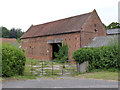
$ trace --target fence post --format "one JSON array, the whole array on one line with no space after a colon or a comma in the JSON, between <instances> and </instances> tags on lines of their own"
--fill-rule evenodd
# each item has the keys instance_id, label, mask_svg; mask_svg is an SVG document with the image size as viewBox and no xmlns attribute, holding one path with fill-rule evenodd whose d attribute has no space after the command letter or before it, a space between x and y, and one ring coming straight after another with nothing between
<instances>
[{"instance_id":1,"label":"fence post","mask_svg":"<svg viewBox=\"0 0 120 90\"><path fill-rule=\"evenodd\" d=\"M53 60L52 62L52 76L53 74Z\"/></svg>"},{"instance_id":2,"label":"fence post","mask_svg":"<svg viewBox=\"0 0 120 90\"><path fill-rule=\"evenodd\" d=\"M81 64L77 63L77 72L80 73L80 65Z\"/></svg>"},{"instance_id":3,"label":"fence post","mask_svg":"<svg viewBox=\"0 0 120 90\"><path fill-rule=\"evenodd\" d=\"M64 64L65 62L63 60L63 64L62 75L64 74L64 68L65 68Z\"/></svg>"},{"instance_id":4,"label":"fence post","mask_svg":"<svg viewBox=\"0 0 120 90\"><path fill-rule=\"evenodd\" d=\"M63 68L62 68L62 75L63 75ZM63 66L62 66L63 67Z\"/></svg>"},{"instance_id":5,"label":"fence post","mask_svg":"<svg viewBox=\"0 0 120 90\"><path fill-rule=\"evenodd\" d=\"M42 62L42 76L43 74L43 60Z\"/></svg>"},{"instance_id":6,"label":"fence post","mask_svg":"<svg viewBox=\"0 0 120 90\"><path fill-rule=\"evenodd\" d=\"M32 60L31 62L31 75L33 75L33 74L32 71L33 73L33 69Z\"/></svg>"}]
</instances>

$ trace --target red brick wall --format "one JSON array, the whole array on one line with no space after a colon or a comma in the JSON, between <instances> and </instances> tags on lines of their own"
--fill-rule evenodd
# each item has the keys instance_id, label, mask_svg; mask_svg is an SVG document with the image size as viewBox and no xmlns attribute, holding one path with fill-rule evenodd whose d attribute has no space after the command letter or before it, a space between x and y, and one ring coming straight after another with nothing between
<instances>
[{"instance_id":1,"label":"red brick wall","mask_svg":"<svg viewBox=\"0 0 120 90\"><path fill-rule=\"evenodd\" d=\"M41 37L34 38L24 39L21 40L22 48L26 49L25 52L26 50L26 55L27 57L31 57L36 59L45 60L51 60L52 58L52 45L47 43L48 40L59 39L63 39L63 42L68 44L69 51L68 52L69 57L70 61L72 59L72 55L73 51L80 48L80 34L78 31L77 33L73 33L67 34L56 35ZM33 47L33 52L32 50Z\"/></svg>"},{"instance_id":2,"label":"red brick wall","mask_svg":"<svg viewBox=\"0 0 120 90\"><path fill-rule=\"evenodd\" d=\"M51 60L52 58L52 45L47 43L48 40L59 39L63 39L63 42L68 44L69 51L68 52L69 58L71 61L72 57L72 53L75 52L73 51L80 48L81 45L82 47L91 41L94 37L99 36L104 36L106 35L106 31L103 25L102 24L102 23L96 12L97 11L93 11L91 15L84 25L83 24L82 30L79 34L79 32L66 34L53 35L49 36L39 37L34 38L22 39L22 48L24 48L26 52L26 56L29 57L36 58L34 59L47 60ZM94 30L96 29L97 31ZM33 47L33 51L32 49Z\"/></svg>"},{"instance_id":3,"label":"red brick wall","mask_svg":"<svg viewBox=\"0 0 120 90\"><path fill-rule=\"evenodd\" d=\"M91 15L84 25L82 31L81 35L82 39L81 41L82 45L82 47L91 41L94 37L101 36L106 36L106 31L99 17L96 12L97 11L93 11ZM96 30L98 31L95 31Z\"/></svg>"}]
</instances>

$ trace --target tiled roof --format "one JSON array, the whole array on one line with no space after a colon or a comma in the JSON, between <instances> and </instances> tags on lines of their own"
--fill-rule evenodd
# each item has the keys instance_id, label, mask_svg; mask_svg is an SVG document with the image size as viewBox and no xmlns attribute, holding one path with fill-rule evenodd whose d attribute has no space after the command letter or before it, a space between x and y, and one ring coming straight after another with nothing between
<instances>
[{"instance_id":1,"label":"tiled roof","mask_svg":"<svg viewBox=\"0 0 120 90\"><path fill-rule=\"evenodd\" d=\"M107 34L119 34L120 32L120 28L116 28L118 29L113 29L107 30Z\"/></svg>"},{"instance_id":2,"label":"tiled roof","mask_svg":"<svg viewBox=\"0 0 120 90\"><path fill-rule=\"evenodd\" d=\"M107 46L111 44L114 44L114 41L117 40L118 40L118 35L106 35L108 36L103 36L95 37L91 42L84 46L85 47L96 47Z\"/></svg>"},{"instance_id":3,"label":"tiled roof","mask_svg":"<svg viewBox=\"0 0 120 90\"><path fill-rule=\"evenodd\" d=\"M42 24L33 26L33 25L29 28L27 32L21 37L24 38L33 37L40 36L51 35L55 34L59 34L63 33L72 32L80 31L80 29L81 29L83 25L89 17L91 15L91 11L90 13L88 13L80 15L67 18L55 21Z\"/></svg>"}]
</instances>

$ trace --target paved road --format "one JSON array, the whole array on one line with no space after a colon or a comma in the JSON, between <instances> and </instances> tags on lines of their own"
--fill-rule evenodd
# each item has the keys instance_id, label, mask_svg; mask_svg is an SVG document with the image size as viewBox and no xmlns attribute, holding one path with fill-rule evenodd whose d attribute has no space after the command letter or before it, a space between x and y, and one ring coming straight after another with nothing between
<instances>
[{"instance_id":1,"label":"paved road","mask_svg":"<svg viewBox=\"0 0 120 90\"><path fill-rule=\"evenodd\" d=\"M116 81L98 80L91 79L75 78L69 78L65 79L59 79L55 80L51 79L52 80L48 79L41 79L31 80L19 81L20 80L16 81L18 80L14 81L9 81L3 82L2 86L4 87L2 88L118 88L118 82Z\"/></svg>"}]
</instances>

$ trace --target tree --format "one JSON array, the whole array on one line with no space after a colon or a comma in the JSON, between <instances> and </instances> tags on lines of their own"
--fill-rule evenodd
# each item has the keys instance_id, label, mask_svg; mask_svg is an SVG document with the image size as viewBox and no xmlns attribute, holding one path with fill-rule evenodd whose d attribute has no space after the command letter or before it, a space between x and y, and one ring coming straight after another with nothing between
<instances>
[{"instance_id":1,"label":"tree","mask_svg":"<svg viewBox=\"0 0 120 90\"><path fill-rule=\"evenodd\" d=\"M10 37L8 38L16 38L17 40L17 32L15 28L12 28L10 31Z\"/></svg>"},{"instance_id":2,"label":"tree","mask_svg":"<svg viewBox=\"0 0 120 90\"><path fill-rule=\"evenodd\" d=\"M21 29L17 28L19 29L12 28L10 31L10 38L16 38L16 39L21 37L21 36L25 33L21 31Z\"/></svg>"},{"instance_id":3,"label":"tree","mask_svg":"<svg viewBox=\"0 0 120 90\"><path fill-rule=\"evenodd\" d=\"M20 30L22 29L16 29L17 33L17 38L19 38L25 33Z\"/></svg>"},{"instance_id":4,"label":"tree","mask_svg":"<svg viewBox=\"0 0 120 90\"><path fill-rule=\"evenodd\" d=\"M2 37L5 38L9 38L10 31L5 27L2 27ZM0 36L1 38L1 34Z\"/></svg>"},{"instance_id":5,"label":"tree","mask_svg":"<svg viewBox=\"0 0 120 90\"><path fill-rule=\"evenodd\" d=\"M120 23L114 22L113 22L107 26L107 31L109 29L113 29L120 28Z\"/></svg>"},{"instance_id":6,"label":"tree","mask_svg":"<svg viewBox=\"0 0 120 90\"><path fill-rule=\"evenodd\" d=\"M22 33L22 30L18 28L17 29L13 28L10 30L9 30L5 27L0 27L0 37L3 38L16 38L17 39L21 37L24 33L23 31Z\"/></svg>"}]
</instances>

